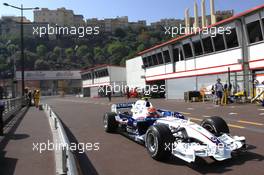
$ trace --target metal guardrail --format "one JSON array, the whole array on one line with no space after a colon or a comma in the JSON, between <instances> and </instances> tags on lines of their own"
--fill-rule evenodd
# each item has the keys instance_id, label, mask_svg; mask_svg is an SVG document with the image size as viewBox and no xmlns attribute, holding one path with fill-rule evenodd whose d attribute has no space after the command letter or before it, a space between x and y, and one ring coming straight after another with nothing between
<instances>
[{"instance_id":1,"label":"metal guardrail","mask_svg":"<svg viewBox=\"0 0 264 175\"><path fill-rule=\"evenodd\" d=\"M24 97L19 97L21 98L16 98L10 99L0 100L0 135L3 136L4 132L3 134L4 127L12 118L16 112L17 113L24 105L25 107L26 101Z\"/></svg>"},{"instance_id":2,"label":"metal guardrail","mask_svg":"<svg viewBox=\"0 0 264 175\"><path fill-rule=\"evenodd\" d=\"M61 160L59 169L57 173L62 174L73 175L77 175L79 174L77 168L73 152L72 152L68 149L64 147L59 153L54 153L57 154L59 157L60 155L59 160ZM71 144L67 136L63 126L59 118L55 112L53 111L49 105L45 104L43 107L46 114L52 120L53 126L53 130L58 131L56 132L58 137L57 140L58 141L60 145L71 145ZM53 132L53 139L55 134ZM56 166L58 166L57 163L56 161ZM58 169L58 167L55 168Z\"/></svg>"},{"instance_id":3,"label":"metal guardrail","mask_svg":"<svg viewBox=\"0 0 264 175\"><path fill-rule=\"evenodd\" d=\"M12 115L22 108L26 103L26 101L24 97L19 97L21 98L16 98L4 100L0 100L2 105L4 106L3 114L1 115L3 115L3 119L4 121L6 120Z\"/></svg>"}]
</instances>

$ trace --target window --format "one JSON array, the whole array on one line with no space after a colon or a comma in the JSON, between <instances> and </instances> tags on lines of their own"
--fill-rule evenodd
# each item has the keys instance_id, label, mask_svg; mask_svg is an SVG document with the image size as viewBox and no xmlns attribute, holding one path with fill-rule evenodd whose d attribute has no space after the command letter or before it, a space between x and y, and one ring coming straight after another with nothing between
<instances>
[{"instance_id":1,"label":"window","mask_svg":"<svg viewBox=\"0 0 264 175\"><path fill-rule=\"evenodd\" d=\"M102 77L104 77L108 76L108 71L109 70L105 69L103 70L102 71Z\"/></svg>"},{"instance_id":2,"label":"window","mask_svg":"<svg viewBox=\"0 0 264 175\"><path fill-rule=\"evenodd\" d=\"M90 72L88 75L88 79L92 79L92 74Z\"/></svg>"},{"instance_id":3,"label":"window","mask_svg":"<svg viewBox=\"0 0 264 175\"><path fill-rule=\"evenodd\" d=\"M157 54L157 56L159 64L163 64L164 62L162 57L162 53L161 52Z\"/></svg>"},{"instance_id":4,"label":"window","mask_svg":"<svg viewBox=\"0 0 264 175\"><path fill-rule=\"evenodd\" d=\"M165 51L163 51L163 52L165 63L167 63L171 62L170 57L169 51L167 50Z\"/></svg>"},{"instance_id":5,"label":"window","mask_svg":"<svg viewBox=\"0 0 264 175\"><path fill-rule=\"evenodd\" d=\"M149 64L149 68L150 67L154 65L153 62L153 61L151 57L152 56L148 56L147 59Z\"/></svg>"},{"instance_id":6,"label":"window","mask_svg":"<svg viewBox=\"0 0 264 175\"><path fill-rule=\"evenodd\" d=\"M148 62L147 57L143 57L143 63L145 67L148 67Z\"/></svg>"},{"instance_id":7,"label":"window","mask_svg":"<svg viewBox=\"0 0 264 175\"><path fill-rule=\"evenodd\" d=\"M213 52L213 48L211 40L211 37L205 37L207 38L203 38L202 41L204 47L204 51L205 53L209 53Z\"/></svg>"},{"instance_id":8,"label":"window","mask_svg":"<svg viewBox=\"0 0 264 175\"><path fill-rule=\"evenodd\" d=\"M98 76L97 72L93 72L94 77L93 75L93 77L97 78Z\"/></svg>"},{"instance_id":9,"label":"window","mask_svg":"<svg viewBox=\"0 0 264 175\"><path fill-rule=\"evenodd\" d=\"M193 57L192 50L190 44L191 43L187 43L183 45L184 52L185 54L185 58L188 58Z\"/></svg>"},{"instance_id":10,"label":"window","mask_svg":"<svg viewBox=\"0 0 264 175\"><path fill-rule=\"evenodd\" d=\"M81 76L83 80L87 80L87 74L85 74Z\"/></svg>"},{"instance_id":11,"label":"window","mask_svg":"<svg viewBox=\"0 0 264 175\"><path fill-rule=\"evenodd\" d=\"M262 18L262 23L264 27L264 18Z\"/></svg>"},{"instance_id":12,"label":"window","mask_svg":"<svg viewBox=\"0 0 264 175\"><path fill-rule=\"evenodd\" d=\"M185 59L183 59L183 54L181 49L179 48L174 48L173 50L173 54L174 62L177 62Z\"/></svg>"},{"instance_id":13,"label":"window","mask_svg":"<svg viewBox=\"0 0 264 175\"><path fill-rule=\"evenodd\" d=\"M180 61L183 61L184 60L183 53L182 49L180 49Z\"/></svg>"},{"instance_id":14,"label":"window","mask_svg":"<svg viewBox=\"0 0 264 175\"><path fill-rule=\"evenodd\" d=\"M179 49L178 48L174 48L173 51L173 61L176 62L180 61Z\"/></svg>"},{"instance_id":15,"label":"window","mask_svg":"<svg viewBox=\"0 0 264 175\"><path fill-rule=\"evenodd\" d=\"M97 78L104 77L108 76L108 70L107 69L103 69L103 70L96 71L95 74Z\"/></svg>"},{"instance_id":16,"label":"window","mask_svg":"<svg viewBox=\"0 0 264 175\"><path fill-rule=\"evenodd\" d=\"M196 56L202 55L203 53L201 42L200 40L195 40L197 41L193 41L193 44L195 55Z\"/></svg>"},{"instance_id":17,"label":"window","mask_svg":"<svg viewBox=\"0 0 264 175\"><path fill-rule=\"evenodd\" d=\"M262 34L259 20L257 21L255 21L247 24L246 27L247 25L247 30L249 39L249 43L254 43L260 41L264 40L263 39L263 38Z\"/></svg>"},{"instance_id":18,"label":"window","mask_svg":"<svg viewBox=\"0 0 264 175\"><path fill-rule=\"evenodd\" d=\"M214 45L215 47L215 51L220 51L225 49L225 46L223 36L222 34L218 34L214 37L213 38Z\"/></svg>"},{"instance_id":19,"label":"window","mask_svg":"<svg viewBox=\"0 0 264 175\"><path fill-rule=\"evenodd\" d=\"M106 71L106 76L109 76L109 73L107 68Z\"/></svg>"},{"instance_id":20,"label":"window","mask_svg":"<svg viewBox=\"0 0 264 175\"><path fill-rule=\"evenodd\" d=\"M238 47L239 45L237 36L236 29L234 28L229 31L231 31L230 35L226 30L225 35L227 46L227 48L231 48Z\"/></svg>"},{"instance_id":21,"label":"window","mask_svg":"<svg viewBox=\"0 0 264 175\"><path fill-rule=\"evenodd\" d=\"M153 64L156 65L158 65L158 60L155 54L153 55L152 56Z\"/></svg>"}]
</instances>

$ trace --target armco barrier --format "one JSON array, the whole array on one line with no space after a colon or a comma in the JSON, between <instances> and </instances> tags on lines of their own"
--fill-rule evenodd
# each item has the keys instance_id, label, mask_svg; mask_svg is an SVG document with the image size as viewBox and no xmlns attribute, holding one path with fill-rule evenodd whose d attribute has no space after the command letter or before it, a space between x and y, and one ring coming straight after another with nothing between
<instances>
[{"instance_id":1,"label":"armco barrier","mask_svg":"<svg viewBox=\"0 0 264 175\"><path fill-rule=\"evenodd\" d=\"M74 155L70 150L65 147L65 145L70 145L70 143L63 126L59 118L56 113L52 110L50 106L46 104L46 105L43 106L46 114L48 116L52 131L53 137L53 142L57 144L64 145L64 148L62 148L58 150L54 150L55 152L56 172L58 174L77 175L79 174L76 164L75 160Z\"/></svg>"}]
</instances>

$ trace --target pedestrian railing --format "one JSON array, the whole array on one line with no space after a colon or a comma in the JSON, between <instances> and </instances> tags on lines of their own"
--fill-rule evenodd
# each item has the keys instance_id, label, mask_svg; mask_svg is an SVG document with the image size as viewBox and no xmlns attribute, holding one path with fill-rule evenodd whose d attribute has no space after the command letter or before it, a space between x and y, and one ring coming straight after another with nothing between
<instances>
[{"instance_id":1,"label":"pedestrian railing","mask_svg":"<svg viewBox=\"0 0 264 175\"><path fill-rule=\"evenodd\" d=\"M62 147L59 149L53 150L55 151L55 155L56 169L57 174L77 175L79 174L77 169L74 153L66 147L70 145L72 145L71 144L67 136L61 121L57 114L52 110L50 106L46 104L43 107L46 114L49 118L53 135L53 140L54 144L60 145Z\"/></svg>"},{"instance_id":2,"label":"pedestrian railing","mask_svg":"<svg viewBox=\"0 0 264 175\"><path fill-rule=\"evenodd\" d=\"M21 98L16 98L10 99L0 100L0 135L3 136L4 132L3 134L4 127L12 118L24 105L25 107L26 101L24 97L19 97Z\"/></svg>"},{"instance_id":3,"label":"pedestrian railing","mask_svg":"<svg viewBox=\"0 0 264 175\"><path fill-rule=\"evenodd\" d=\"M5 121L11 116L21 109L25 104L26 103L25 98L21 97L20 98L16 98L4 100L0 100L2 105L3 105L3 113L2 111L3 120Z\"/></svg>"}]
</instances>

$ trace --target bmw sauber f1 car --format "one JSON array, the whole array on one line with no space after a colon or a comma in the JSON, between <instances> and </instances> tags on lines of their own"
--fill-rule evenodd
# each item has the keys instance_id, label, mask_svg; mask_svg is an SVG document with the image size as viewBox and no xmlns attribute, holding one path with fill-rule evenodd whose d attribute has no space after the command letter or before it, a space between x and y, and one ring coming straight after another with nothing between
<instances>
[{"instance_id":1,"label":"bmw sauber f1 car","mask_svg":"<svg viewBox=\"0 0 264 175\"><path fill-rule=\"evenodd\" d=\"M230 136L228 126L224 120L220 117L215 116L204 119L200 125L190 121L180 113L161 109L154 108L150 102L146 100L139 100L134 103L113 104L111 108L111 112L105 114L103 119L105 132L120 132L137 142L144 144L152 158L159 160L166 160L171 154L189 163L194 162L196 157L210 157L218 161L220 161L231 158L233 154L230 153L241 151L246 149L245 137L241 136Z\"/></svg>"}]
</instances>

